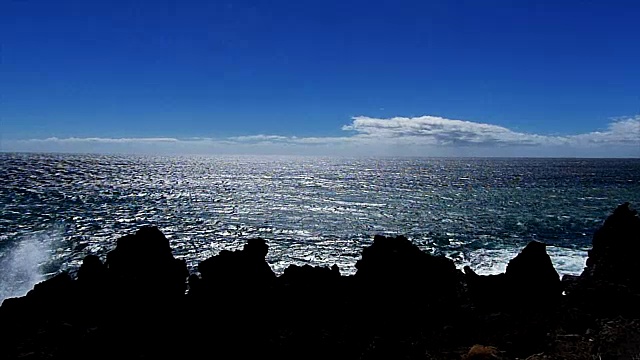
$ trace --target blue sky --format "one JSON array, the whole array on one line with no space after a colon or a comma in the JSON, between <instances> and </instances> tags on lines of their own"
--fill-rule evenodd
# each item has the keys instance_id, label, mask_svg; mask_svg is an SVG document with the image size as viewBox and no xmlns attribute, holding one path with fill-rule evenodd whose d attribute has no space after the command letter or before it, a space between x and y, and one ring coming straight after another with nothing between
<instances>
[{"instance_id":1,"label":"blue sky","mask_svg":"<svg viewBox=\"0 0 640 360\"><path fill-rule=\"evenodd\" d=\"M640 3L633 1L289 1L53 1L9 0L0 2L0 43L2 47L0 71L0 151L27 151L209 153L244 153L537 156L640 156Z\"/></svg>"}]
</instances>

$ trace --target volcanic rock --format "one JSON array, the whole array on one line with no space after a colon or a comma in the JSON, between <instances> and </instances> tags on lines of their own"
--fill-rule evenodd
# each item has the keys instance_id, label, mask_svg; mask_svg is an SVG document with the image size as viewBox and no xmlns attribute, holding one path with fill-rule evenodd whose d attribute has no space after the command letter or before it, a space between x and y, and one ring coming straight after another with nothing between
<instances>
[{"instance_id":1,"label":"volcanic rock","mask_svg":"<svg viewBox=\"0 0 640 360\"><path fill-rule=\"evenodd\" d=\"M362 257L356 264L357 271L354 277L355 286L359 289L358 294L359 298L358 303L363 304L363 310L366 315L361 321L371 329L386 331L404 322L404 329L409 330L413 326L423 326L427 323L435 327L442 326L442 322L455 322L455 316L449 316L445 319L444 314L456 314L462 285L462 273L457 270L453 261L442 256L434 256L422 251L405 237L399 236L394 238L376 235L372 245L363 250Z\"/></svg>"},{"instance_id":2,"label":"volcanic rock","mask_svg":"<svg viewBox=\"0 0 640 360\"><path fill-rule=\"evenodd\" d=\"M588 253L587 266L582 275L584 277L590 277L600 280L634 286L640 289L640 269L637 265L637 260L640 255L640 218L636 210L630 208L630 204L628 202L618 206L599 229L595 232L592 243L592 248Z\"/></svg>"},{"instance_id":3,"label":"volcanic rock","mask_svg":"<svg viewBox=\"0 0 640 360\"><path fill-rule=\"evenodd\" d=\"M249 239L242 250L233 251L223 250L217 255L200 262L198 269L202 278L203 286L220 286L228 288L244 288L257 286L261 287L270 285L276 278L275 274L265 259L268 250L268 246L264 239L258 238L254 239Z\"/></svg>"},{"instance_id":4,"label":"volcanic rock","mask_svg":"<svg viewBox=\"0 0 640 360\"><path fill-rule=\"evenodd\" d=\"M476 305L482 308L495 311L508 311L516 309L531 309L530 305L534 305L536 309L541 310L557 305L562 291L560 278L553 265L550 258L546 252L546 245L536 241L532 241L513 259L508 262L506 273L493 275L478 275L468 266L464 268L465 276L470 296Z\"/></svg>"},{"instance_id":5,"label":"volcanic rock","mask_svg":"<svg viewBox=\"0 0 640 360\"><path fill-rule=\"evenodd\" d=\"M515 301L545 305L556 303L561 295L561 283L560 278L552 263L550 258L546 251L546 244L536 241L532 241L513 259L509 261L506 269L505 276Z\"/></svg>"},{"instance_id":6,"label":"volcanic rock","mask_svg":"<svg viewBox=\"0 0 640 360\"><path fill-rule=\"evenodd\" d=\"M640 269L637 265L637 258L640 254L640 219L636 210L631 209L629 203L624 203L617 207L604 223L595 233L592 242L593 246L589 253L586 267L578 280L573 282L567 292L569 296L568 300L582 311L589 313L597 318L610 317L619 315L635 317L640 317L640 309L637 304L640 303Z\"/></svg>"},{"instance_id":7,"label":"volcanic rock","mask_svg":"<svg viewBox=\"0 0 640 360\"><path fill-rule=\"evenodd\" d=\"M168 239L164 235L157 227L147 227L140 228L135 234L125 236L118 239L116 248L108 253L106 264L109 275L114 284L114 289L129 295L147 298L156 298L175 297L184 295L186 288L186 279L189 274L185 262L174 258ZM97 265L90 265L94 270L99 271ZM90 261L95 264L95 259Z\"/></svg>"}]
</instances>

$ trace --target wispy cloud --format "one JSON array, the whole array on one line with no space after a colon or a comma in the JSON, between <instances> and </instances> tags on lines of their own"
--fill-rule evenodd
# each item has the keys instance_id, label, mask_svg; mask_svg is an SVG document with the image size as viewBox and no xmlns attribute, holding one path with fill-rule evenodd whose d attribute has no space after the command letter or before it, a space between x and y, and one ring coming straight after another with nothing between
<instances>
[{"instance_id":1,"label":"wispy cloud","mask_svg":"<svg viewBox=\"0 0 640 360\"><path fill-rule=\"evenodd\" d=\"M3 150L12 151L83 151L193 153L291 153L305 154L318 153L343 154L382 154L387 153L395 155L410 154L439 155L456 154L505 155L504 149L520 149L514 155L599 156L640 156L640 115L613 120L604 130L572 135L550 135L518 132L499 125L431 116L380 118L361 116L352 118L351 123L341 128L346 132L344 136L324 137L301 137L270 134L260 134L220 138L209 138L205 137L187 138L158 137L152 138L122 138L78 137L17 140L8 143ZM460 153L460 148L468 151Z\"/></svg>"},{"instance_id":2,"label":"wispy cloud","mask_svg":"<svg viewBox=\"0 0 640 360\"><path fill-rule=\"evenodd\" d=\"M245 142L260 142L281 141L288 141L292 139L286 136L274 135L269 135L259 134L257 135L239 136L226 138L230 141Z\"/></svg>"},{"instance_id":3,"label":"wispy cloud","mask_svg":"<svg viewBox=\"0 0 640 360\"><path fill-rule=\"evenodd\" d=\"M566 137L574 144L602 144L623 145L640 146L640 114L634 117L619 119L609 124L607 130L601 132L597 131L584 134L580 134Z\"/></svg>"},{"instance_id":4,"label":"wispy cloud","mask_svg":"<svg viewBox=\"0 0 640 360\"><path fill-rule=\"evenodd\" d=\"M84 138L72 137L66 138L51 137L43 139L34 139L22 140L26 142L55 143L121 143L173 143L180 142L180 140L175 138L167 138L163 137L153 138L111 138L89 137Z\"/></svg>"}]
</instances>

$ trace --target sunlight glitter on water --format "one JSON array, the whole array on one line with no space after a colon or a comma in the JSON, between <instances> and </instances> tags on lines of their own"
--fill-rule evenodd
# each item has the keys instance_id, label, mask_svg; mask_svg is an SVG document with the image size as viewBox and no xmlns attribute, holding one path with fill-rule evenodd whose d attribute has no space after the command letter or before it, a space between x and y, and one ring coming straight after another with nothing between
<instances>
[{"instance_id":1,"label":"sunlight glitter on water","mask_svg":"<svg viewBox=\"0 0 640 360\"><path fill-rule=\"evenodd\" d=\"M5 154L1 156L0 169L5 176L0 179L0 253L3 257L21 238L55 225L62 229L59 252L46 263L49 269L75 269L86 254L95 254L104 257L118 237L134 231L143 225L156 225L167 235L176 254L195 268L197 262L222 250L240 248L247 238L264 237L270 245L268 260L278 273L290 264L339 265L342 273L353 273L363 246L370 244L374 234L405 235L426 250L449 256L460 266L469 264L481 273L497 272L529 241L538 240L558 247L548 249L559 272L576 273L580 269L593 232L619 203L628 201L637 207L640 202L640 159L471 159L279 157L175 157L33 154Z\"/></svg>"}]
</instances>

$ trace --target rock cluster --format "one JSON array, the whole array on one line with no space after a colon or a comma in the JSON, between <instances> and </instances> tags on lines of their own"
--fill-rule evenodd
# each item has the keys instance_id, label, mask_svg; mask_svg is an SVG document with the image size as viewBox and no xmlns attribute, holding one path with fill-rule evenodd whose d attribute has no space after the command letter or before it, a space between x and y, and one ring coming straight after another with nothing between
<instances>
[{"instance_id":1,"label":"rock cluster","mask_svg":"<svg viewBox=\"0 0 640 360\"><path fill-rule=\"evenodd\" d=\"M224 251L199 263L198 274L189 274L185 262L174 258L168 240L156 227L146 227L119 239L104 263L97 256L87 255L75 278L64 272L37 285L24 297L5 300L0 308L0 358L50 359L195 357L230 358L276 357L282 359L314 358L323 359L409 359L586 358L624 358L640 348L640 312L636 309L640 299L640 273L634 261L640 250L640 217L627 203L618 207L595 234L585 270L580 277L566 277L561 281L542 242L531 242L509 263L504 274L482 276L467 267L461 273L450 259L425 253L406 238L377 236L363 251L354 276L341 276L338 267L289 266L281 276L276 276L265 259L269 248L264 239L249 239L242 250Z\"/></svg>"}]
</instances>

